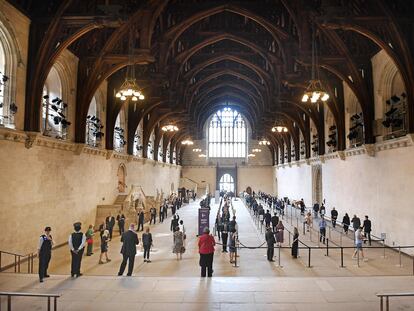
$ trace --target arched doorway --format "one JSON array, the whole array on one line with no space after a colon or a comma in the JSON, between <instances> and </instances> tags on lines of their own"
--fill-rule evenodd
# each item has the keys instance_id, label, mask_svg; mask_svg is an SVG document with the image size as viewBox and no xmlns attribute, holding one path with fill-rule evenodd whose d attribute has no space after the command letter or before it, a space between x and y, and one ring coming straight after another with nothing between
<instances>
[{"instance_id":1,"label":"arched doorway","mask_svg":"<svg viewBox=\"0 0 414 311\"><path fill-rule=\"evenodd\" d=\"M118 189L119 193L124 193L126 189L126 184L125 180L126 176L126 168L124 164L120 164L117 175L118 177Z\"/></svg>"},{"instance_id":2,"label":"arched doorway","mask_svg":"<svg viewBox=\"0 0 414 311\"><path fill-rule=\"evenodd\" d=\"M235 184L234 179L230 174L226 173L227 174L223 174L219 181L219 187L220 191L234 192L235 190Z\"/></svg>"},{"instance_id":3,"label":"arched doorway","mask_svg":"<svg viewBox=\"0 0 414 311\"><path fill-rule=\"evenodd\" d=\"M322 194L322 166L320 165L316 165L312 166L312 197L313 203L317 203L321 204L323 195Z\"/></svg>"}]
</instances>

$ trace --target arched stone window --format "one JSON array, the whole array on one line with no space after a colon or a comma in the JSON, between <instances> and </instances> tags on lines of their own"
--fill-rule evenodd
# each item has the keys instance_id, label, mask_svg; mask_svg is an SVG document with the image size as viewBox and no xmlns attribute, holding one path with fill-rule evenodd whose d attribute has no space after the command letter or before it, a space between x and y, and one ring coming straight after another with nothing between
<instances>
[{"instance_id":1,"label":"arched stone window","mask_svg":"<svg viewBox=\"0 0 414 311\"><path fill-rule=\"evenodd\" d=\"M211 158L225 157L226 158L246 158L247 142L247 131L246 122L239 112L229 107L226 107L216 112L210 119L207 135L208 137L208 156Z\"/></svg>"},{"instance_id":2,"label":"arched stone window","mask_svg":"<svg viewBox=\"0 0 414 311\"><path fill-rule=\"evenodd\" d=\"M67 126L61 121L66 120L67 114L67 104L63 101L62 96L62 85L61 78L55 66L53 66L49 73L43 88L42 120L42 129L43 135L62 139L66 139L67 130Z\"/></svg>"},{"instance_id":3,"label":"arched stone window","mask_svg":"<svg viewBox=\"0 0 414 311\"><path fill-rule=\"evenodd\" d=\"M86 144L87 144L93 147L101 147L102 140L104 135L103 126L103 122L101 114L102 107L101 104L101 99L98 94L95 94L90 103L87 116L86 125Z\"/></svg>"},{"instance_id":4,"label":"arched stone window","mask_svg":"<svg viewBox=\"0 0 414 311\"><path fill-rule=\"evenodd\" d=\"M158 151L157 160L158 161L162 162L163 160L163 141L164 137L161 137L158 147Z\"/></svg>"},{"instance_id":5,"label":"arched stone window","mask_svg":"<svg viewBox=\"0 0 414 311\"><path fill-rule=\"evenodd\" d=\"M170 141L167 146L166 153L166 162L169 163L170 163L171 159L171 154L170 149L171 145L171 141Z\"/></svg>"},{"instance_id":6,"label":"arched stone window","mask_svg":"<svg viewBox=\"0 0 414 311\"><path fill-rule=\"evenodd\" d=\"M133 154L136 156L141 157L142 157L143 151L143 123L142 119L139 123L135 133L134 140Z\"/></svg>"},{"instance_id":7,"label":"arched stone window","mask_svg":"<svg viewBox=\"0 0 414 311\"><path fill-rule=\"evenodd\" d=\"M229 174L227 173L220 178L219 185L220 192L221 191L234 192L235 188L234 178Z\"/></svg>"},{"instance_id":8,"label":"arched stone window","mask_svg":"<svg viewBox=\"0 0 414 311\"><path fill-rule=\"evenodd\" d=\"M173 155L173 159L172 163L174 164L177 164L177 157L176 146L174 146L173 153L172 157Z\"/></svg>"},{"instance_id":9,"label":"arched stone window","mask_svg":"<svg viewBox=\"0 0 414 311\"><path fill-rule=\"evenodd\" d=\"M125 132L126 123L125 114L123 109L122 108L118 114L115 124L114 131L114 140L113 144L114 146L114 150L121 153L125 151L126 139L126 130Z\"/></svg>"},{"instance_id":10,"label":"arched stone window","mask_svg":"<svg viewBox=\"0 0 414 311\"><path fill-rule=\"evenodd\" d=\"M17 71L17 65L21 58L15 37L6 17L0 12L0 125L1 125L11 128L15 128L15 115L17 111L17 107L15 103L16 97Z\"/></svg>"},{"instance_id":11,"label":"arched stone window","mask_svg":"<svg viewBox=\"0 0 414 311\"><path fill-rule=\"evenodd\" d=\"M155 158L154 152L154 148L155 134L153 130L152 133L151 133L147 148L147 158L152 159L154 160Z\"/></svg>"}]
</instances>

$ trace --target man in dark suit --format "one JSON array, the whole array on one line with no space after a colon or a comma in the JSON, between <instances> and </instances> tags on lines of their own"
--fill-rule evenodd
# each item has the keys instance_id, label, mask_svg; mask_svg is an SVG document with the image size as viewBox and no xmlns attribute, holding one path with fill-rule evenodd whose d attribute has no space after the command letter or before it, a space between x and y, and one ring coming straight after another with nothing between
<instances>
[{"instance_id":1,"label":"man in dark suit","mask_svg":"<svg viewBox=\"0 0 414 311\"><path fill-rule=\"evenodd\" d=\"M109 232L109 238L112 239L113 231L113 229L115 225L115 217L111 214L110 215L106 217L106 226Z\"/></svg>"},{"instance_id":2,"label":"man in dark suit","mask_svg":"<svg viewBox=\"0 0 414 311\"><path fill-rule=\"evenodd\" d=\"M270 229L270 225L267 229L265 236L265 237L267 244L267 260L273 262L274 250L274 245L276 241L274 235L271 228Z\"/></svg>"},{"instance_id":3,"label":"man in dark suit","mask_svg":"<svg viewBox=\"0 0 414 311\"><path fill-rule=\"evenodd\" d=\"M123 276L124 271L128 260L128 271L127 276L131 276L133 271L135 259L136 251L136 247L139 243L138 235L134 231L135 227L134 224L131 224L128 231L123 233L121 237L121 241L123 244L121 249L121 253L123 256L123 260L119 269L118 276Z\"/></svg>"}]
</instances>

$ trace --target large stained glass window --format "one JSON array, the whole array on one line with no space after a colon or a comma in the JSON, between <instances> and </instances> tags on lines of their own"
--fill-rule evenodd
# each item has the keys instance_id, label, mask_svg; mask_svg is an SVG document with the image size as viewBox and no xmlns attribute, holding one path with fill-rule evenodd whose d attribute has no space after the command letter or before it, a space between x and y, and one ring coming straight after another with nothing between
<instances>
[{"instance_id":1,"label":"large stained glass window","mask_svg":"<svg viewBox=\"0 0 414 311\"><path fill-rule=\"evenodd\" d=\"M247 133L246 122L239 112L228 107L226 107L216 112L211 118L208 130L208 157L213 158L223 157L226 158L242 158L246 157L247 139Z\"/></svg>"}]
</instances>

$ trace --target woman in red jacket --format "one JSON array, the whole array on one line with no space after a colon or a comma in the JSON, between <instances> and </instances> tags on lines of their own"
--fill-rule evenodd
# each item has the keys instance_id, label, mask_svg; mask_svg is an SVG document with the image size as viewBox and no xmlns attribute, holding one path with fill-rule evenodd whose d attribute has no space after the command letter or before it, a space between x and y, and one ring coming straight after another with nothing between
<instances>
[{"instance_id":1,"label":"woman in red jacket","mask_svg":"<svg viewBox=\"0 0 414 311\"><path fill-rule=\"evenodd\" d=\"M212 267L213 265L213 261L215 241L213 236L211 235L208 227L206 227L203 232L205 233L200 237L198 242L200 257L200 261L199 263L201 267L201 277L206 277L206 270L208 270L208 277L212 277L213 271Z\"/></svg>"}]
</instances>

